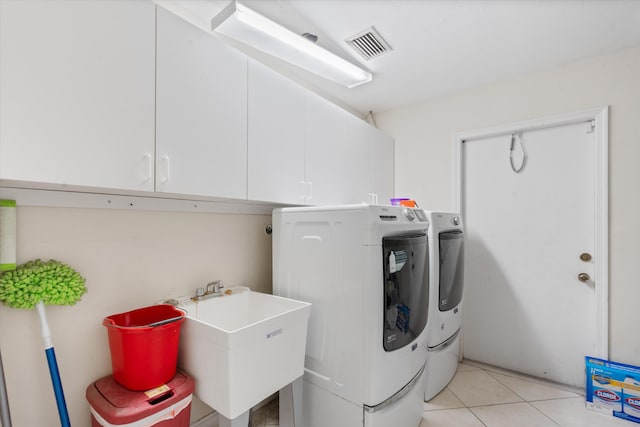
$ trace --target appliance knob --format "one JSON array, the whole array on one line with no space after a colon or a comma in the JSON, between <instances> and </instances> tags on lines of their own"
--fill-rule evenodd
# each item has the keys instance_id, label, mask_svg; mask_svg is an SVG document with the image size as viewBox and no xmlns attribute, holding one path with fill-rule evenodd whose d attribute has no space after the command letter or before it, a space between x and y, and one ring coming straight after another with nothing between
<instances>
[{"instance_id":1,"label":"appliance knob","mask_svg":"<svg viewBox=\"0 0 640 427\"><path fill-rule=\"evenodd\" d=\"M451 220L451 221L453 225L458 226L460 222L458 216L454 216Z\"/></svg>"},{"instance_id":2,"label":"appliance knob","mask_svg":"<svg viewBox=\"0 0 640 427\"><path fill-rule=\"evenodd\" d=\"M403 211L403 212L405 216L409 221L413 221L415 218L415 214L411 209L405 208Z\"/></svg>"}]
</instances>

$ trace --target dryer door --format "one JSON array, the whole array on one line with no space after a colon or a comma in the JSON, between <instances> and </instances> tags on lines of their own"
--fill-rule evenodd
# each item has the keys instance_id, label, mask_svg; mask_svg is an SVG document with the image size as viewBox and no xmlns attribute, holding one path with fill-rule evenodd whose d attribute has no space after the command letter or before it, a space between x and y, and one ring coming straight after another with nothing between
<instances>
[{"instance_id":1,"label":"dryer door","mask_svg":"<svg viewBox=\"0 0 640 427\"><path fill-rule=\"evenodd\" d=\"M464 239L464 233L460 230L439 233L439 238L440 270L439 275L440 279L439 288L439 311L447 311L453 309L461 302L463 293Z\"/></svg>"},{"instance_id":2,"label":"dryer door","mask_svg":"<svg viewBox=\"0 0 640 427\"><path fill-rule=\"evenodd\" d=\"M383 346L386 351L392 351L404 347L418 337L423 330L427 322L429 290L428 283L429 278L428 261L428 242L426 234L421 234L387 237L383 239L384 307Z\"/></svg>"}]
</instances>

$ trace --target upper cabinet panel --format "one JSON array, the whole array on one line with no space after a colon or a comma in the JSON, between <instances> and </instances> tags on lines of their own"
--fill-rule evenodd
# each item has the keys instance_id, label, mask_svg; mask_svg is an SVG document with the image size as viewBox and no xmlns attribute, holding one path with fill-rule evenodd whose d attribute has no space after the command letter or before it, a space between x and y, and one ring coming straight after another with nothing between
<instances>
[{"instance_id":1,"label":"upper cabinet panel","mask_svg":"<svg viewBox=\"0 0 640 427\"><path fill-rule=\"evenodd\" d=\"M371 191L368 179L371 174L370 167L371 150L370 152L371 127L364 122L341 108L314 94L310 94L307 112L305 175L312 189L306 204L316 205L360 203L369 201L368 193Z\"/></svg>"},{"instance_id":2,"label":"upper cabinet panel","mask_svg":"<svg viewBox=\"0 0 640 427\"><path fill-rule=\"evenodd\" d=\"M310 188L307 194L306 203L315 205L347 203L351 201L349 191L351 183L348 177L353 165L350 158L346 154L347 139L346 130L346 112L328 101L308 92L305 112L306 116L305 131L305 180Z\"/></svg>"},{"instance_id":3,"label":"upper cabinet panel","mask_svg":"<svg viewBox=\"0 0 640 427\"><path fill-rule=\"evenodd\" d=\"M257 62L249 61L248 172L248 199L300 205L316 205L362 203L375 203L388 204L393 188L393 142L364 121Z\"/></svg>"},{"instance_id":4,"label":"upper cabinet panel","mask_svg":"<svg viewBox=\"0 0 640 427\"><path fill-rule=\"evenodd\" d=\"M372 143L374 134L379 132L366 122L350 114L347 120L347 139L349 143L349 150L355 158L353 166L354 171L352 180L353 194L354 202L360 203L362 202L375 204L379 202L376 199L372 181L372 176L374 172L372 168Z\"/></svg>"},{"instance_id":5,"label":"upper cabinet panel","mask_svg":"<svg viewBox=\"0 0 640 427\"><path fill-rule=\"evenodd\" d=\"M245 199L247 195L247 59L245 55L227 45L212 35L201 30L158 6L157 29L157 77L156 190L163 192Z\"/></svg>"},{"instance_id":6,"label":"upper cabinet panel","mask_svg":"<svg viewBox=\"0 0 640 427\"><path fill-rule=\"evenodd\" d=\"M155 55L155 6L153 2L139 1L6 1L0 2L0 178L16 180L137 190L153 190Z\"/></svg>"},{"instance_id":7,"label":"upper cabinet panel","mask_svg":"<svg viewBox=\"0 0 640 427\"><path fill-rule=\"evenodd\" d=\"M306 90L279 74L256 61L249 60L248 92L248 139L249 143L248 156L248 198L252 200L291 204L304 204L306 194L308 189L304 179L305 129L305 106L307 94Z\"/></svg>"},{"instance_id":8,"label":"upper cabinet panel","mask_svg":"<svg viewBox=\"0 0 640 427\"><path fill-rule=\"evenodd\" d=\"M372 171L373 172L372 183L373 188L371 191L375 194L379 204L390 204L390 199L394 197L394 140L389 136L379 131L375 130L373 135L372 158L373 162Z\"/></svg>"}]
</instances>

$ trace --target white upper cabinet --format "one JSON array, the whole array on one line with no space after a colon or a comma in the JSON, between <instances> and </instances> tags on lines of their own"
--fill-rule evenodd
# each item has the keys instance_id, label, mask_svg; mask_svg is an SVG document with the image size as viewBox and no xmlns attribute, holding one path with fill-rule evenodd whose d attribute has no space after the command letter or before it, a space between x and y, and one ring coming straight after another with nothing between
<instances>
[{"instance_id":1,"label":"white upper cabinet","mask_svg":"<svg viewBox=\"0 0 640 427\"><path fill-rule=\"evenodd\" d=\"M348 142L353 145L352 150L359 155L353 161L352 186L355 193L351 202L362 202L374 204L388 205L393 196L394 176L394 144L393 139L367 123L350 114L347 128Z\"/></svg>"},{"instance_id":2,"label":"white upper cabinet","mask_svg":"<svg viewBox=\"0 0 640 427\"><path fill-rule=\"evenodd\" d=\"M390 199L394 197L394 142L392 138L379 131L374 130L372 145L372 192L377 199L377 203L385 205L390 204Z\"/></svg>"},{"instance_id":3,"label":"white upper cabinet","mask_svg":"<svg viewBox=\"0 0 640 427\"><path fill-rule=\"evenodd\" d=\"M155 4L147 1L10 1L2 0L0 4L0 178L15 180L135 190L153 190L155 33Z\"/></svg>"},{"instance_id":4,"label":"white upper cabinet","mask_svg":"<svg viewBox=\"0 0 640 427\"><path fill-rule=\"evenodd\" d=\"M372 176L373 172L372 167L372 143L374 134L377 130L364 121L350 114L347 123L347 138L351 148L350 149L359 154L353 165L352 184L355 193L352 202L361 203L377 203L373 191Z\"/></svg>"},{"instance_id":5,"label":"white upper cabinet","mask_svg":"<svg viewBox=\"0 0 640 427\"><path fill-rule=\"evenodd\" d=\"M24 182L26 186L65 189L67 185L86 192L92 189L152 192L201 198L217 198L297 205L317 205L373 202L387 203L393 192L393 142L365 122L211 35L150 1L85 0L81 1L0 0L0 180Z\"/></svg>"},{"instance_id":6,"label":"white upper cabinet","mask_svg":"<svg viewBox=\"0 0 640 427\"><path fill-rule=\"evenodd\" d=\"M335 105L326 100L308 92L306 109L305 138L305 180L307 188L305 203L315 205L348 203L353 201L351 188L352 184L349 178L352 166L351 150L347 150L348 144L346 130L347 113Z\"/></svg>"},{"instance_id":7,"label":"white upper cabinet","mask_svg":"<svg viewBox=\"0 0 640 427\"><path fill-rule=\"evenodd\" d=\"M249 60L248 91L248 199L258 201L266 201L287 204L304 204L308 187L305 182L304 166L305 148L305 106L307 94L300 86L256 61Z\"/></svg>"},{"instance_id":8,"label":"white upper cabinet","mask_svg":"<svg viewBox=\"0 0 640 427\"><path fill-rule=\"evenodd\" d=\"M393 142L367 123L261 64L249 60L248 173L248 199L253 200L302 205L317 205L379 202L387 205L393 191Z\"/></svg>"},{"instance_id":9,"label":"white upper cabinet","mask_svg":"<svg viewBox=\"0 0 640 427\"><path fill-rule=\"evenodd\" d=\"M156 191L240 199L247 199L247 57L213 36L188 23L165 9L158 7L157 24L157 50Z\"/></svg>"}]
</instances>

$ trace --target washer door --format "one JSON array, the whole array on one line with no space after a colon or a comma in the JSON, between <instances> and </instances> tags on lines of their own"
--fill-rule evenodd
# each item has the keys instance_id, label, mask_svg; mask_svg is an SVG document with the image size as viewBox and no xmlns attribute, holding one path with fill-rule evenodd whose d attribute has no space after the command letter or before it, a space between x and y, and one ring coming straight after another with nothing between
<instances>
[{"instance_id":1,"label":"washer door","mask_svg":"<svg viewBox=\"0 0 640 427\"><path fill-rule=\"evenodd\" d=\"M413 235L397 236L383 238L383 243L384 305L383 346L386 351L392 351L404 347L418 337L423 330L427 322L428 312L428 283L429 279L428 260L428 242L426 234L411 234Z\"/></svg>"}]
</instances>

